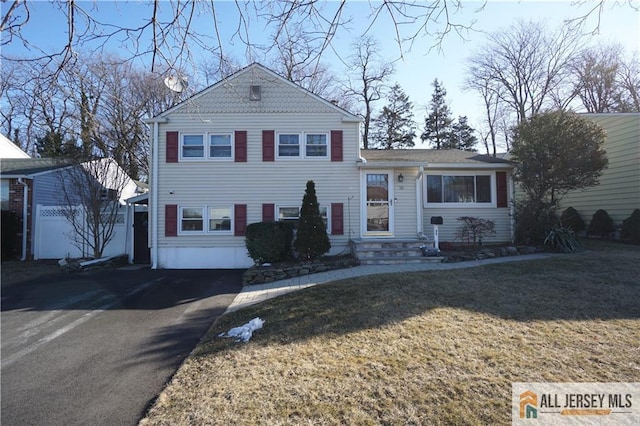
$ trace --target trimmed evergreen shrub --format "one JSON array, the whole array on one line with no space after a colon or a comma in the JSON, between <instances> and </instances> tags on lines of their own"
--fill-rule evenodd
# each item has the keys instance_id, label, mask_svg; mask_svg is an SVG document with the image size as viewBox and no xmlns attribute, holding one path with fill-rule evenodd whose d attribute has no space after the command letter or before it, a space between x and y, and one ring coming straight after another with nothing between
<instances>
[{"instance_id":1,"label":"trimmed evergreen shrub","mask_svg":"<svg viewBox=\"0 0 640 426\"><path fill-rule=\"evenodd\" d=\"M516 227L515 238L517 243L531 245L542 245L549 230L558 224L558 219L553 208L546 204L541 204L525 200L521 201L516 204Z\"/></svg>"},{"instance_id":2,"label":"trimmed evergreen shrub","mask_svg":"<svg viewBox=\"0 0 640 426\"><path fill-rule=\"evenodd\" d=\"M640 244L640 209L635 209L629 218L623 220L622 225L621 234L621 238L629 241L636 244Z\"/></svg>"},{"instance_id":3,"label":"trimmed evergreen shrub","mask_svg":"<svg viewBox=\"0 0 640 426\"><path fill-rule=\"evenodd\" d=\"M280 221L278 222L264 222L252 223L247 226L245 242L249 255L256 264L261 264L267 262L277 262L286 260L291 257L291 244L293 237L293 224L289 222Z\"/></svg>"},{"instance_id":4,"label":"trimmed evergreen shrub","mask_svg":"<svg viewBox=\"0 0 640 426\"><path fill-rule=\"evenodd\" d=\"M297 235L294 244L294 250L300 259L307 260L312 260L317 258L328 252L331 246L325 225L320 215L319 206L315 190L315 185L313 181L308 181L306 185L306 190L303 198L297 230Z\"/></svg>"},{"instance_id":5,"label":"trimmed evergreen shrub","mask_svg":"<svg viewBox=\"0 0 640 426\"><path fill-rule=\"evenodd\" d=\"M582 231L586 229L585 223L583 219L576 209L572 207L569 207L563 211L561 215L560 220L562 227L569 228L576 233Z\"/></svg>"},{"instance_id":6,"label":"trimmed evergreen shrub","mask_svg":"<svg viewBox=\"0 0 640 426\"><path fill-rule=\"evenodd\" d=\"M612 219L606 211L602 209L595 211L592 217L587 233L587 235L598 235L602 238L606 237L611 233L615 231L615 228Z\"/></svg>"}]
</instances>

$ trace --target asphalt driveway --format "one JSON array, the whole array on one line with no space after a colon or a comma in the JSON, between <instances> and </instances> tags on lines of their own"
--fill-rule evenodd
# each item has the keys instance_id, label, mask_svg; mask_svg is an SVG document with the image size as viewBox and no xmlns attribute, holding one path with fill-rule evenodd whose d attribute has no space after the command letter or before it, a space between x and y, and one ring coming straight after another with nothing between
<instances>
[{"instance_id":1,"label":"asphalt driveway","mask_svg":"<svg viewBox=\"0 0 640 426\"><path fill-rule=\"evenodd\" d=\"M222 314L241 288L241 270L149 270L113 270L48 276L2 289L1 318L1 423L8 425L30 424L39 425L128 425L136 424L164 385L218 316Z\"/></svg>"}]
</instances>

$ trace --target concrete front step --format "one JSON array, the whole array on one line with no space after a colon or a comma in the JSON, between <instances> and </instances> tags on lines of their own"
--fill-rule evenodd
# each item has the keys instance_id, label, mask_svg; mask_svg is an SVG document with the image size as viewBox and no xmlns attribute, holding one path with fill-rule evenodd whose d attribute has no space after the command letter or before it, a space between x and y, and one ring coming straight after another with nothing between
<instances>
[{"instance_id":1,"label":"concrete front step","mask_svg":"<svg viewBox=\"0 0 640 426\"><path fill-rule=\"evenodd\" d=\"M443 257L424 257L420 246L424 245L431 246L429 242L418 240L361 240L355 242L353 248L354 253L362 265L389 264L426 263L442 262Z\"/></svg>"},{"instance_id":2,"label":"concrete front step","mask_svg":"<svg viewBox=\"0 0 640 426\"><path fill-rule=\"evenodd\" d=\"M361 265L379 265L402 264L409 264L432 263L441 263L445 257L391 257L389 258L360 258L359 260Z\"/></svg>"}]
</instances>

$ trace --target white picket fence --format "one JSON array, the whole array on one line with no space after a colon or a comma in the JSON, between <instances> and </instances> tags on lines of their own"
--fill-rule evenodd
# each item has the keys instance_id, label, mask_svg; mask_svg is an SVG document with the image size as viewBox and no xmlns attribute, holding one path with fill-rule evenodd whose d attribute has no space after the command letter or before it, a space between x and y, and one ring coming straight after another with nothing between
<instances>
[{"instance_id":1,"label":"white picket fence","mask_svg":"<svg viewBox=\"0 0 640 426\"><path fill-rule=\"evenodd\" d=\"M47 206L37 205L36 212L35 229L33 235L34 259L54 259L92 257L93 251L89 246L80 242L73 228L64 215L64 207L56 206ZM112 256L126 253L126 240L125 213L124 209L118 216L117 221L114 227L114 234L112 239L105 248L103 256Z\"/></svg>"}]
</instances>

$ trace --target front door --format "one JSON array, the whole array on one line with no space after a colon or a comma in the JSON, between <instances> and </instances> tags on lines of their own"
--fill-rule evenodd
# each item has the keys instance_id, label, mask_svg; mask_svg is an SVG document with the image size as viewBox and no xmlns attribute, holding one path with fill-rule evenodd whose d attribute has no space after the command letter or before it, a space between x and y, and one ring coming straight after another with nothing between
<instances>
[{"instance_id":1,"label":"front door","mask_svg":"<svg viewBox=\"0 0 640 426\"><path fill-rule=\"evenodd\" d=\"M366 215L364 222L364 234L367 236L393 236L393 174L389 172L366 172L364 176L364 184L366 193L364 197L365 205L363 210Z\"/></svg>"}]
</instances>

